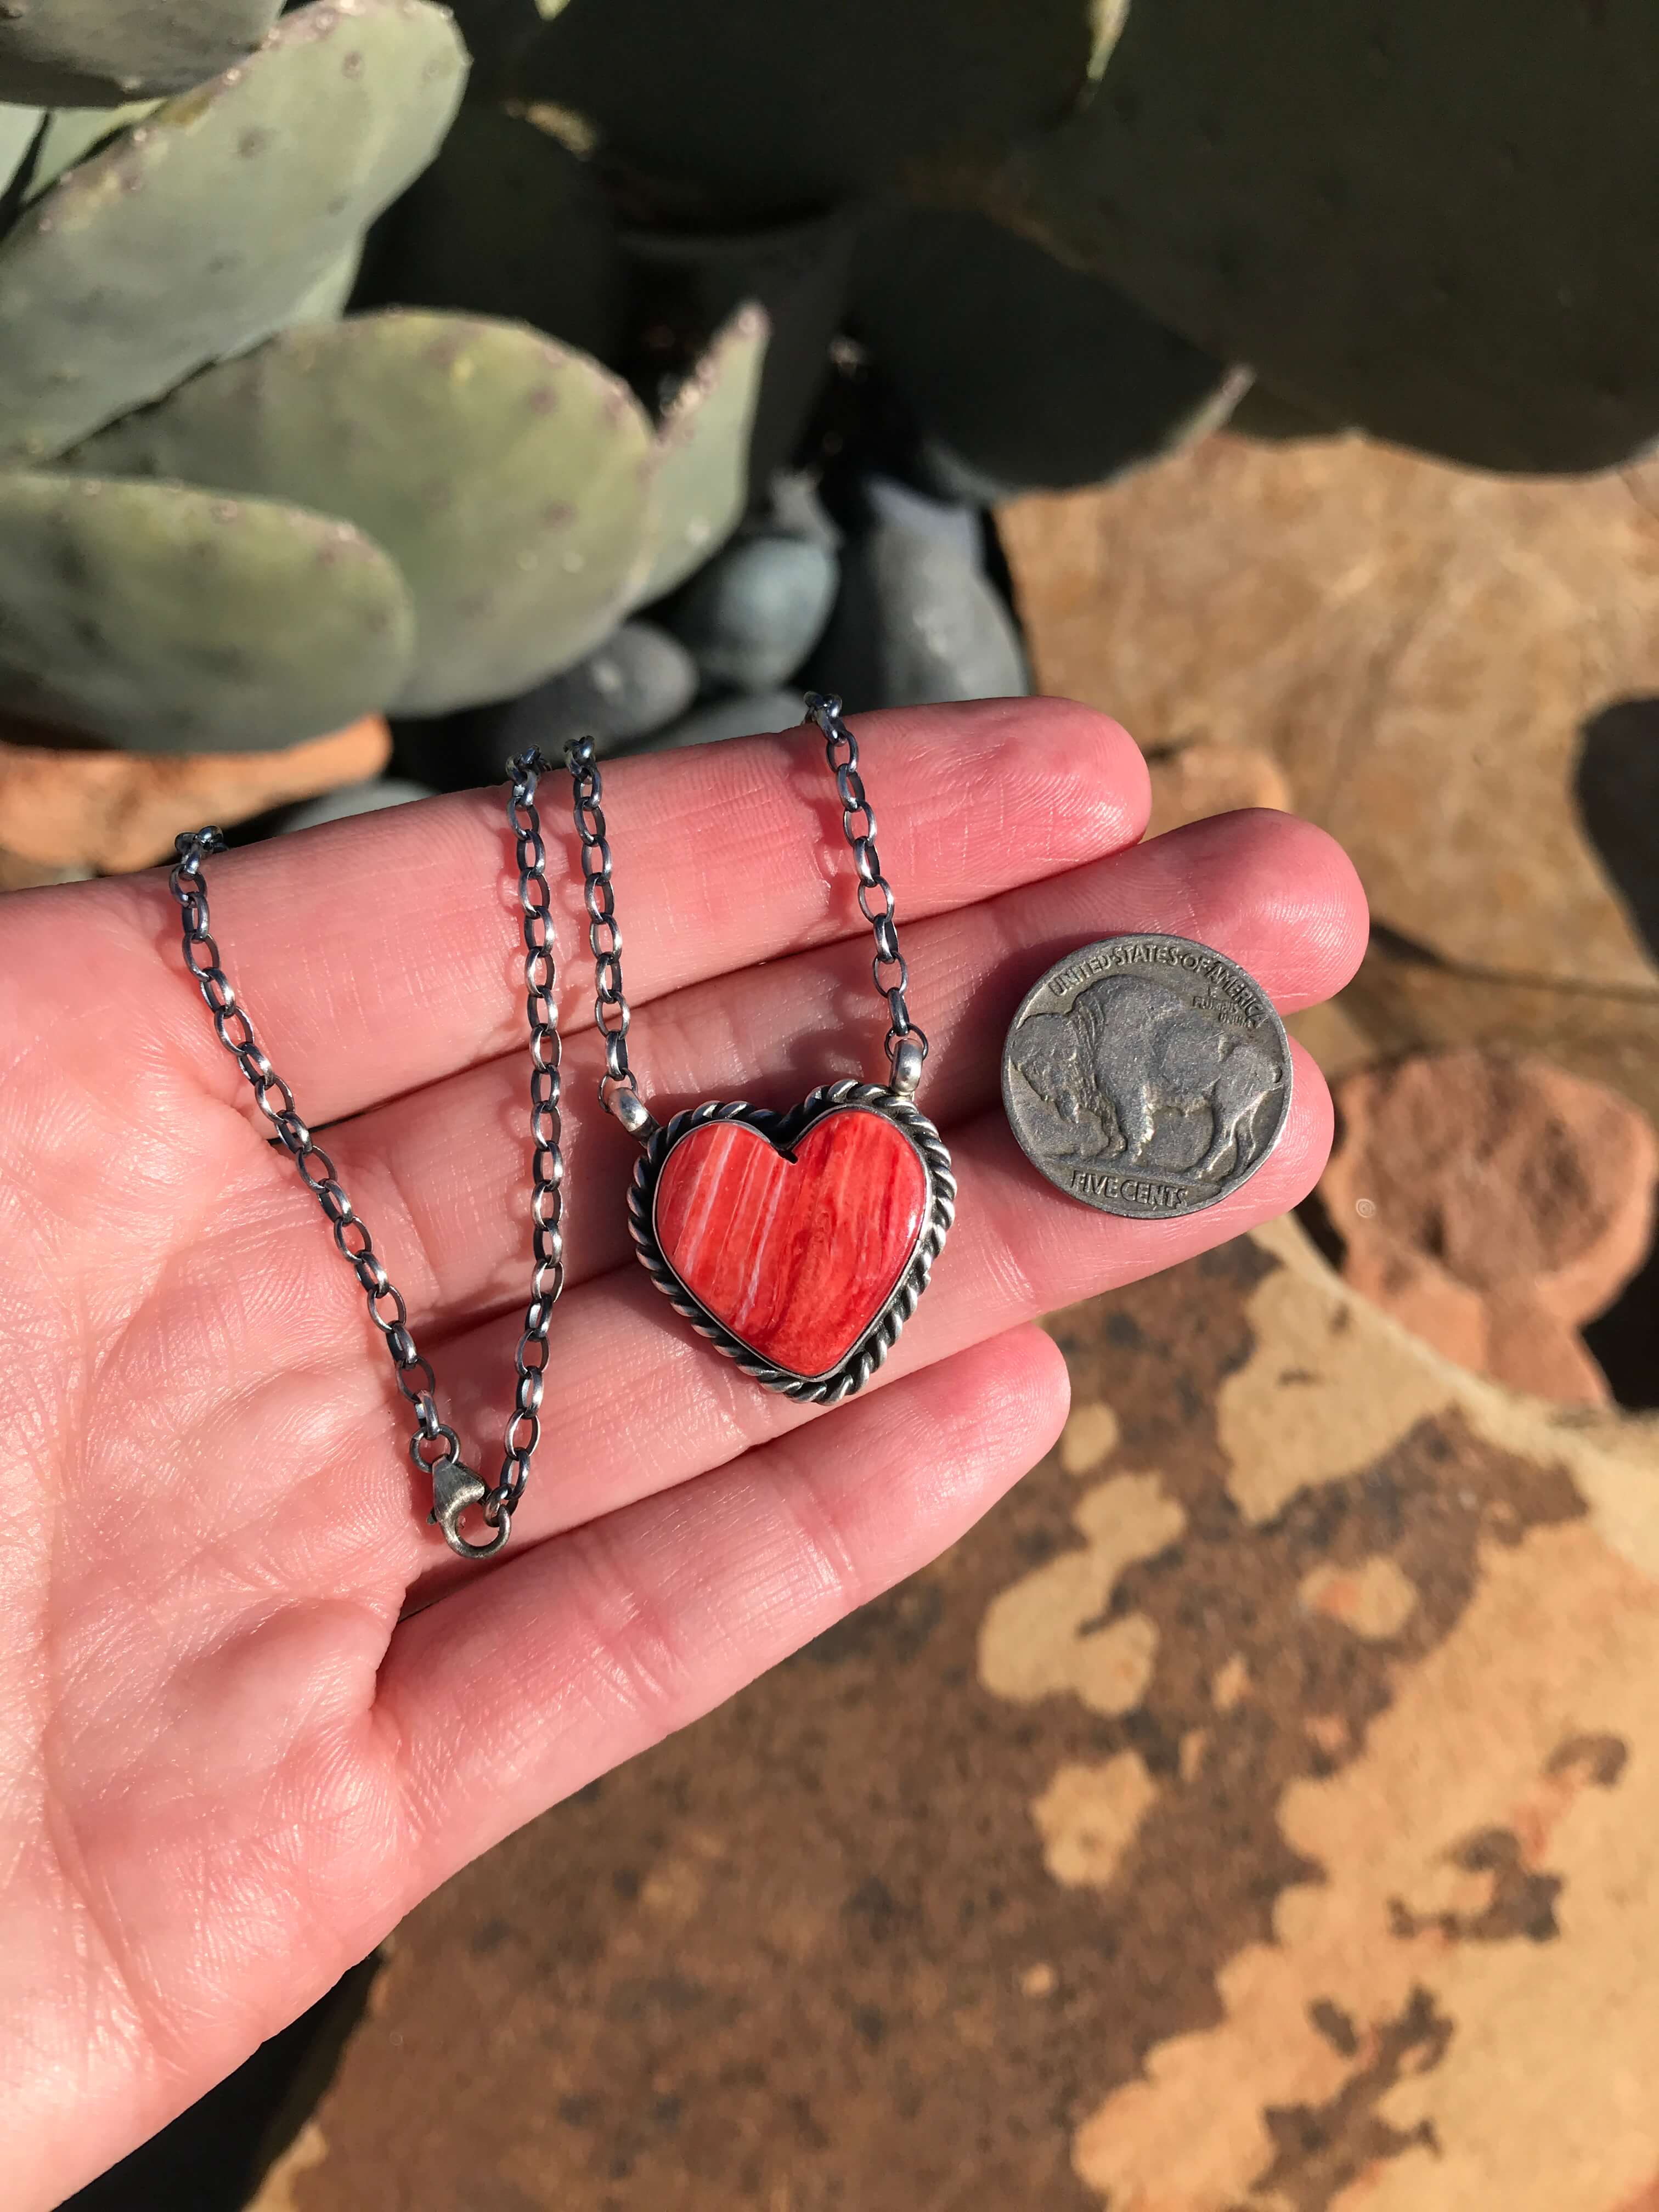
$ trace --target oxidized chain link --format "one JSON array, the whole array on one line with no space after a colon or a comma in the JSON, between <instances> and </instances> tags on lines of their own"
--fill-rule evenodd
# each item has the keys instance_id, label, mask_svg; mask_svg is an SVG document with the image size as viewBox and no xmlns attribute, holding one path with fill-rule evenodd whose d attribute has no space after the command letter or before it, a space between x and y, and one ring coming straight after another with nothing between
<instances>
[{"instance_id":1,"label":"oxidized chain link","mask_svg":"<svg viewBox=\"0 0 1659 2212\"><path fill-rule=\"evenodd\" d=\"M897 942L896 900L881 868L875 841L878 828L859 772L857 742L842 719L841 700L832 695L809 694L806 712L826 738L826 755L842 801L843 828L854 858L860 909L872 927L877 947L871 970L876 988L889 1011L889 1028L884 1046L896 1088L913 1094L928 1047L926 1034L911 1018L908 1006L908 971ZM602 805L603 785L591 738L568 743L564 757L573 781L574 820L580 843L584 893L596 973L595 1020L605 1042L605 1071L599 1085L600 1100L636 1135L653 1126L637 1093L626 1043L632 1015L623 988L622 937L615 915L611 854Z\"/></svg>"},{"instance_id":2,"label":"oxidized chain link","mask_svg":"<svg viewBox=\"0 0 1659 2212\"><path fill-rule=\"evenodd\" d=\"M453 1548L466 1558L488 1556L506 1542L538 1440L550 1316L563 1284L559 1036L553 1000L556 976L548 931L550 899L545 850L533 793L550 763L532 751L512 762L507 815L516 845L532 1070L530 1088L532 1156L533 1285L517 1353L515 1402L507 1425L501 1478L492 1490L462 1464L459 1436L438 1414L434 1370L416 1346L404 1300L374 1249L371 1234L337 1179L333 1162L298 1112L289 1085L276 1073L222 966L211 927L202 860L227 848L222 831L212 827L178 836L169 886L181 910L185 962L199 986L221 1042L235 1059L260 1110L323 1210L340 1252L353 1268L416 1421L408 1449L417 1471L434 1483L434 1514ZM484 1544L472 1545L458 1530L459 1514L477 1504L495 1534Z\"/></svg>"},{"instance_id":3,"label":"oxidized chain link","mask_svg":"<svg viewBox=\"0 0 1659 2212\"><path fill-rule=\"evenodd\" d=\"M612 1093L637 1099L637 1088L629 1063L627 1039L632 1015L624 992L621 963L622 936L615 917L611 854L602 805L603 785L591 738L568 742L564 756L573 782L574 821L580 840L584 898L589 918L589 939L596 966L595 1021L605 1042L605 1070L599 1085L600 1103L612 1110Z\"/></svg>"},{"instance_id":4,"label":"oxidized chain link","mask_svg":"<svg viewBox=\"0 0 1659 2212\"><path fill-rule=\"evenodd\" d=\"M875 988L886 1003L890 1021L884 1046L896 1080L901 1072L901 1049L908 1039L915 1048L916 1073L927 1055L928 1043L925 1032L911 1019L908 1005L908 971L897 942L896 899L881 868L876 845L877 823L859 771L857 742L843 720L842 702L837 696L807 694L806 713L825 737L827 762L835 777L842 808L843 830L854 857L860 909L872 927L877 949L872 969Z\"/></svg>"},{"instance_id":5,"label":"oxidized chain link","mask_svg":"<svg viewBox=\"0 0 1659 2212\"><path fill-rule=\"evenodd\" d=\"M534 796L540 775L552 770L552 763L533 749L509 762L508 820L514 835L525 963L526 1009L531 1053L532 1213L533 1266L531 1296L515 1358L515 1401L506 1427L502 1468L496 1492L483 1501L484 1517L498 1525L517 1508L537 1446L551 1312L564 1287L560 1038L555 996L556 977L550 934L550 895L544 844Z\"/></svg>"}]
</instances>

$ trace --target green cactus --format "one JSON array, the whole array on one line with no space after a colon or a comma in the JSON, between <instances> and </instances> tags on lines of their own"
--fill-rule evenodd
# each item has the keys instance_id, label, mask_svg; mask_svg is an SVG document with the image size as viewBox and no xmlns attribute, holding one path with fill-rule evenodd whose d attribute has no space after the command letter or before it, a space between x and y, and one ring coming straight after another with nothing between
<instances>
[{"instance_id":1,"label":"green cactus","mask_svg":"<svg viewBox=\"0 0 1659 2212\"><path fill-rule=\"evenodd\" d=\"M0 106L0 198L9 199L13 185L47 117L42 109L17 106Z\"/></svg>"},{"instance_id":2,"label":"green cactus","mask_svg":"<svg viewBox=\"0 0 1659 2212\"><path fill-rule=\"evenodd\" d=\"M672 586L740 520L767 319L753 307L733 315L666 406L659 430L626 386L589 355L521 323L409 311L341 316L368 224L430 155L456 107L465 64L448 14L426 0L316 0L289 14L252 58L184 97L14 113L13 226L0 241L0 699L10 710L127 744L162 749L261 747L302 739L374 707L428 714L518 691L581 658L637 602ZM408 230L440 295L466 288L467 241L495 229L490 285L505 270L538 321L558 320L560 267L541 251L570 216L608 228L589 175L526 123L470 114L428 210L462 178L465 218L447 244L443 222ZM578 310L619 342L623 275L606 234ZM528 240L505 237L527 198L543 218ZM396 268L396 223L377 234L377 273Z\"/></svg>"},{"instance_id":3,"label":"green cactus","mask_svg":"<svg viewBox=\"0 0 1659 2212\"><path fill-rule=\"evenodd\" d=\"M524 321L601 359L615 359L623 335L627 279L608 204L589 167L532 122L481 106L464 104L437 156L388 217L373 272L373 304L437 307Z\"/></svg>"},{"instance_id":4,"label":"green cactus","mask_svg":"<svg viewBox=\"0 0 1659 2212\"><path fill-rule=\"evenodd\" d=\"M680 359L701 346L747 303L765 311L769 335L750 438L750 471L761 479L790 465L828 376L830 347L844 323L852 263L862 210L848 206L803 219L735 230L628 226L620 234L634 301L665 355Z\"/></svg>"},{"instance_id":5,"label":"green cactus","mask_svg":"<svg viewBox=\"0 0 1659 2212\"><path fill-rule=\"evenodd\" d=\"M0 472L0 691L12 712L95 735L131 750L254 750L309 738L381 707L397 691L410 658L414 624L408 591L392 562L349 524L270 501L232 500L220 493L173 484L105 481L51 472Z\"/></svg>"},{"instance_id":6,"label":"green cactus","mask_svg":"<svg viewBox=\"0 0 1659 2212\"><path fill-rule=\"evenodd\" d=\"M46 126L29 167L25 198L34 199L67 171L118 133L145 119L162 102L154 99L126 102L116 107L64 107L50 111L45 117Z\"/></svg>"},{"instance_id":7,"label":"green cactus","mask_svg":"<svg viewBox=\"0 0 1659 2212\"><path fill-rule=\"evenodd\" d=\"M1501 470L1581 471L1620 463L1659 434L1659 318L1653 311L1652 244L1659 16L1650 0L1598 0L1596 6L1517 0L1498 15L1436 0L1354 0L1310 9L1303 0L1150 0L1134 7L1095 97L1075 117L1017 153L988 189L988 205L1125 290L1151 313L1219 358L1244 361L1309 411L1463 462Z\"/></svg>"},{"instance_id":8,"label":"green cactus","mask_svg":"<svg viewBox=\"0 0 1659 2212\"><path fill-rule=\"evenodd\" d=\"M741 520L748 494L750 442L768 341L768 319L757 306L744 307L716 333L702 361L669 402L657 434L652 507L652 550L647 567L635 586L631 604L639 605L661 596L702 565Z\"/></svg>"},{"instance_id":9,"label":"green cactus","mask_svg":"<svg viewBox=\"0 0 1659 2212\"><path fill-rule=\"evenodd\" d=\"M866 227L854 269L854 314L861 337L911 408L929 443L937 471L976 498L1102 482L1204 434L1228 415L1249 378L1188 344L1101 280L1062 265L1041 247L971 212L917 210L896 213Z\"/></svg>"},{"instance_id":10,"label":"green cactus","mask_svg":"<svg viewBox=\"0 0 1659 2212\"><path fill-rule=\"evenodd\" d=\"M632 597L647 560L653 454L650 422L628 389L592 360L519 325L393 311L288 332L247 356L207 370L163 403L105 431L71 457L71 465L104 476L150 476L275 497L349 519L388 553L407 580L416 611L416 653L404 682L382 702L421 714L518 691L574 661L608 634Z\"/></svg>"},{"instance_id":11,"label":"green cactus","mask_svg":"<svg viewBox=\"0 0 1659 2212\"><path fill-rule=\"evenodd\" d=\"M142 93L166 94L185 89L233 65L261 43L279 12L278 0L20 0L0 16L0 99L53 106L112 106Z\"/></svg>"},{"instance_id":12,"label":"green cactus","mask_svg":"<svg viewBox=\"0 0 1659 2212\"><path fill-rule=\"evenodd\" d=\"M353 291L363 256L363 240L353 238L331 264L323 270L309 289L293 302L286 320L292 327L337 320L343 313Z\"/></svg>"},{"instance_id":13,"label":"green cactus","mask_svg":"<svg viewBox=\"0 0 1659 2212\"><path fill-rule=\"evenodd\" d=\"M592 119L606 149L641 175L702 186L709 218L729 226L795 216L896 185L913 164L994 149L1064 113L1086 90L1112 34L1115 9L1097 0L576 0L533 38L496 39L504 58L486 70L488 92L558 103Z\"/></svg>"},{"instance_id":14,"label":"green cactus","mask_svg":"<svg viewBox=\"0 0 1659 2212\"><path fill-rule=\"evenodd\" d=\"M286 16L256 56L194 92L173 100L64 176L27 209L0 246L0 459L32 463L59 453L110 420L168 391L200 365L252 344L285 323L384 206L433 155L459 100L465 60L447 12L422 0L315 0Z\"/></svg>"}]
</instances>

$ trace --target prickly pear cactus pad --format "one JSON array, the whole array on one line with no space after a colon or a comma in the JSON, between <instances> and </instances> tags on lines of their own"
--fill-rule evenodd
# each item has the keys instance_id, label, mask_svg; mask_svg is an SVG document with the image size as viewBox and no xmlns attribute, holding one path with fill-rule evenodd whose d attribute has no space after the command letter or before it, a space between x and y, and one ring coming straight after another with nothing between
<instances>
[{"instance_id":1,"label":"prickly pear cactus pad","mask_svg":"<svg viewBox=\"0 0 1659 2212\"><path fill-rule=\"evenodd\" d=\"M407 588L387 556L347 523L293 507L170 483L100 481L52 472L0 472L0 702L15 714L100 736L128 750L224 752L270 749L330 732L379 707L398 690L410 655L414 621Z\"/></svg>"},{"instance_id":2,"label":"prickly pear cactus pad","mask_svg":"<svg viewBox=\"0 0 1659 2212\"><path fill-rule=\"evenodd\" d=\"M351 240L340 255L323 271L304 294L295 301L284 323L289 326L337 320L350 298L363 256L363 240L358 239Z\"/></svg>"},{"instance_id":3,"label":"prickly pear cactus pad","mask_svg":"<svg viewBox=\"0 0 1659 2212\"><path fill-rule=\"evenodd\" d=\"M114 107L62 107L42 115L47 125L33 154L27 179L26 200L36 198L70 167L86 158L102 142L145 119L161 102L157 99L128 101Z\"/></svg>"},{"instance_id":4,"label":"prickly pear cactus pad","mask_svg":"<svg viewBox=\"0 0 1659 2212\"><path fill-rule=\"evenodd\" d=\"M1206 434L1229 414L1249 380L1155 321L1113 286L1059 262L1040 246L974 213L911 210L866 225L855 263L854 300L860 330L880 365L911 404L921 429L1005 496L1015 490L1098 483Z\"/></svg>"},{"instance_id":5,"label":"prickly pear cactus pad","mask_svg":"<svg viewBox=\"0 0 1659 2212\"><path fill-rule=\"evenodd\" d=\"M532 122L471 101L464 104L436 158L389 216L373 270L378 303L428 307L525 321L601 359L616 359L623 335L628 284L612 213L590 166Z\"/></svg>"},{"instance_id":6,"label":"prickly pear cactus pad","mask_svg":"<svg viewBox=\"0 0 1659 2212\"><path fill-rule=\"evenodd\" d=\"M16 106L0 106L0 192L11 184L46 116L42 109Z\"/></svg>"},{"instance_id":7,"label":"prickly pear cactus pad","mask_svg":"<svg viewBox=\"0 0 1659 2212\"><path fill-rule=\"evenodd\" d=\"M435 151L459 99L466 60L450 16L428 0L318 0L286 15L257 55L193 92L167 102L33 202L0 246L0 458L29 461L53 456L118 415L164 393L195 368L267 336Z\"/></svg>"},{"instance_id":8,"label":"prickly pear cactus pad","mask_svg":"<svg viewBox=\"0 0 1659 2212\"><path fill-rule=\"evenodd\" d=\"M417 620L416 659L403 686L377 702L422 714L520 691L575 660L614 627L644 565L653 451L649 421L627 387L590 358L520 325L416 312L388 312L285 333L250 355L206 371L157 407L113 427L74 455L72 465L105 474L169 477L293 501L347 517L392 554L412 590Z\"/></svg>"},{"instance_id":9,"label":"prickly pear cactus pad","mask_svg":"<svg viewBox=\"0 0 1659 2212\"><path fill-rule=\"evenodd\" d=\"M996 147L1067 112L1109 51L1118 9L1103 0L574 0L529 44L513 47L506 72L519 96L562 104L592 119L608 150L652 175L696 179L709 189L726 220L775 219L890 185L911 163Z\"/></svg>"},{"instance_id":10,"label":"prickly pear cactus pad","mask_svg":"<svg viewBox=\"0 0 1659 2212\"><path fill-rule=\"evenodd\" d=\"M1511 471L1587 470L1621 462L1659 434L1659 271L1651 241L1659 190L1659 13L1650 0L1514 0L1499 13L1433 0L1358 0L1310 8L1304 0L1152 0L1134 7L1092 102L1016 157L1000 206L1220 359L1249 362L1275 390L1323 415L1462 462Z\"/></svg>"},{"instance_id":11,"label":"prickly pear cactus pad","mask_svg":"<svg viewBox=\"0 0 1659 2212\"><path fill-rule=\"evenodd\" d=\"M167 94L192 87L227 68L258 46L278 14L280 0L15 0L0 16L0 98L56 106L107 106L142 94Z\"/></svg>"},{"instance_id":12,"label":"prickly pear cactus pad","mask_svg":"<svg viewBox=\"0 0 1659 2212\"><path fill-rule=\"evenodd\" d=\"M660 597L699 567L738 525L747 502L750 444L769 334L766 314L752 303L738 310L714 336L702 360L665 408L657 435L653 501L653 557L633 597L636 605Z\"/></svg>"}]
</instances>

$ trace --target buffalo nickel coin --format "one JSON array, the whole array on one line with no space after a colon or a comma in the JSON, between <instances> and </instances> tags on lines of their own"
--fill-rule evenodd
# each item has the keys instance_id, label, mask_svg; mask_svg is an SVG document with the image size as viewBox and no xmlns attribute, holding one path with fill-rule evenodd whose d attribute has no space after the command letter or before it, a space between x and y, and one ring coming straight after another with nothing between
<instances>
[{"instance_id":1,"label":"buffalo nickel coin","mask_svg":"<svg viewBox=\"0 0 1659 2212\"><path fill-rule=\"evenodd\" d=\"M1292 1068L1286 1033L1266 993L1243 969L1212 948L1172 934L1138 933L1110 938L1073 952L1048 970L1026 995L1010 1028L1002 1054L1003 1093L1008 1120L1026 1156L1060 1190L1100 1211L1139 1219L1176 1218L1210 1207L1237 1188L1261 1165L1284 1131L1291 1100Z\"/></svg>"}]
</instances>

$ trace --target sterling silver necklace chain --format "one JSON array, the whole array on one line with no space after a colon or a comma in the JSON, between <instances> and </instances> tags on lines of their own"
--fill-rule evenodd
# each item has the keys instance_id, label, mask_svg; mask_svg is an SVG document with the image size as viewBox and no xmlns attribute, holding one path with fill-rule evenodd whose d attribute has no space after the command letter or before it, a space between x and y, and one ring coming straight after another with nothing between
<instances>
[{"instance_id":1,"label":"sterling silver necklace chain","mask_svg":"<svg viewBox=\"0 0 1659 2212\"><path fill-rule=\"evenodd\" d=\"M204 860L228 849L222 830L211 826L178 836L168 885L180 909L184 956L223 1043L252 1089L256 1104L325 1213L339 1251L354 1270L416 1422L408 1447L414 1466L433 1486L432 1518L458 1555L472 1559L491 1557L507 1543L538 1443L551 1314L563 1287L561 1061L545 846L535 798L539 781L554 764L532 750L510 762L507 813L516 850L530 1056L532 1286L517 1352L515 1399L506 1425L501 1472L493 1487L464 1462L458 1433L439 1416L434 1370L417 1348L404 1299L375 1250L372 1237L265 1051L225 970L211 930ZM823 735L858 878L858 903L875 937L873 981L890 1013L886 1048L895 1092L906 1102L914 1093L928 1048L908 1007L908 974L896 937L896 904L876 853L876 824L859 771L857 745L835 697L812 696L807 711ZM655 1126L636 1092L626 1048L630 1012L623 991L599 773L589 740L567 746L596 976L596 1020L606 1047L600 1099L635 1136L645 1137ZM461 1516L477 1506L489 1533L475 1542L461 1531Z\"/></svg>"},{"instance_id":2,"label":"sterling silver necklace chain","mask_svg":"<svg viewBox=\"0 0 1659 2212\"><path fill-rule=\"evenodd\" d=\"M836 783L844 835L854 856L859 907L874 937L872 980L888 1012L889 1025L884 1048L896 1085L913 1094L928 1050L927 1035L912 1018L908 1006L909 973L898 944L896 901L882 868L876 844L877 823L860 772L858 743L844 720L839 696L807 694L807 714L824 737L826 760ZM639 1097L626 1042L632 1016L623 985L620 928L615 919L612 860L603 807L603 782L591 738L568 742L564 758L572 779L590 943L595 965L595 1021L605 1045L606 1064L599 1085L600 1103L636 1137L650 1118Z\"/></svg>"},{"instance_id":3,"label":"sterling silver necklace chain","mask_svg":"<svg viewBox=\"0 0 1659 2212\"><path fill-rule=\"evenodd\" d=\"M464 1462L458 1433L439 1417L434 1370L416 1346L404 1302L374 1247L373 1237L337 1178L333 1162L298 1112L289 1085L276 1073L225 971L211 930L203 859L227 849L222 830L210 827L178 836L169 884L182 916L184 957L212 1017L216 1032L252 1090L256 1104L323 1210L337 1244L364 1291L370 1318L386 1342L400 1390L416 1415L408 1449L415 1467L433 1488L433 1518L456 1553L469 1559L489 1558L505 1546L538 1443L550 1316L564 1285L560 1046L554 997L556 972L549 934L550 890L535 790L550 764L532 750L511 762L507 815L515 841L531 1060L530 1116L532 1156L531 1210L533 1260L531 1292L517 1352L515 1401L506 1425L501 1474L493 1488ZM489 1533L474 1543L459 1528L461 1515L478 1506Z\"/></svg>"}]
</instances>

